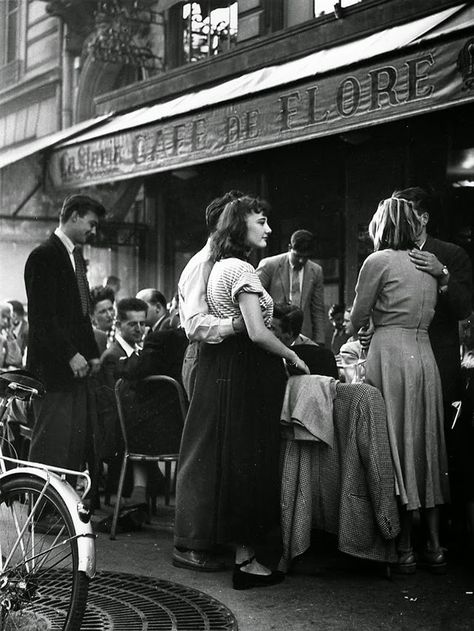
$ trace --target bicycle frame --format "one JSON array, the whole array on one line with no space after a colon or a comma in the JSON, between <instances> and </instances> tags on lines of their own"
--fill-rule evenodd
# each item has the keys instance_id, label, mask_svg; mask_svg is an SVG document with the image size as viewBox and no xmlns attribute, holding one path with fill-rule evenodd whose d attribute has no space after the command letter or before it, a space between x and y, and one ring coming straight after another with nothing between
<instances>
[{"instance_id":1,"label":"bicycle frame","mask_svg":"<svg viewBox=\"0 0 474 631\"><path fill-rule=\"evenodd\" d=\"M8 457L3 455L3 444L4 435L0 441L0 481L26 475L40 479L44 485L43 492L49 486L53 487L64 502L68 509L73 522L76 535L78 550L78 570L84 572L89 578L93 578L96 572L95 541L96 536L92 530L87 509L83 505L82 500L87 494L91 487L91 481L88 473ZM86 482L86 487L81 499L70 484L62 477L67 475L82 477ZM16 395L12 394L0 398L0 425L5 430L3 419L9 403ZM16 464L15 468L7 470L5 462L10 462ZM19 531L17 545L21 545L22 532ZM10 390L15 391L14 387Z\"/></svg>"}]
</instances>

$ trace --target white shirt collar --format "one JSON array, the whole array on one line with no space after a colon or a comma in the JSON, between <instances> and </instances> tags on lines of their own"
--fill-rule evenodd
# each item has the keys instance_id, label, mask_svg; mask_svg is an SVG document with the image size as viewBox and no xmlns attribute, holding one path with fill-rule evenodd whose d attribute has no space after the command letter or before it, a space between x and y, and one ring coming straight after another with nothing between
<instances>
[{"instance_id":1,"label":"white shirt collar","mask_svg":"<svg viewBox=\"0 0 474 631\"><path fill-rule=\"evenodd\" d=\"M115 339L120 345L125 352L127 356L128 358L138 350L140 350L138 346L133 347L125 341L118 331L116 331L115 334Z\"/></svg>"},{"instance_id":2,"label":"white shirt collar","mask_svg":"<svg viewBox=\"0 0 474 631\"><path fill-rule=\"evenodd\" d=\"M427 241L426 237L425 240L420 244L418 244L418 247L421 251L426 243L426 239Z\"/></svg>"},{"instance_id":3,"label":"white shirt collar","mask_svg":"<svg viewBox=\"0 0 474 631\"><path fill-rule=\"evenodd\" d=\"M71 254L72 254L75 247L74 243L72 241L64 232L61 228L62 227L57 227L54 232L55 235L59 238L66 248L70 255Z\"/></svg>"}]
</instances>

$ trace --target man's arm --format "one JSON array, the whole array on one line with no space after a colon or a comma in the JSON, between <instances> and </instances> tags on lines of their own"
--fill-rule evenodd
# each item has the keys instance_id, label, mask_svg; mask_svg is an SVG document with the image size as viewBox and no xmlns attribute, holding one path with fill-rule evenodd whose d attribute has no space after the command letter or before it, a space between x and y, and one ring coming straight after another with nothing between
<instances>
[{"instance_id":1,"label":"man's arm","mask_svg":"<svg viewBox=\"0 0 474 631\"><path fill-rule=\"evenodd\" d=\"M315 271L315 281L312 292L310 305L313 334L313 339L320 344L325 344L325 317L324 294L324 285L322 268L318 265Z\"/></svg>"},{"instance_id":2,"label":"man's arm","mask_svg":"<svg viewBox=\"0 0 474 631\"><path fill-rule=\"evenodd\" d=\"M416 268L430 274L438 279L440 287L439 301L446 305L454 319L461 320L469 317L472 310L472 268L470 260L466 252L460 247L452 246L446 253L445 260L440 260L434 253L424 250L414 250L410 252L410 257ZM448 276L443 273L443 266L447 266Z\"/></svg>"},{"instance_id":3,"label":"man's arm","mask_svg":"<svg viewBox=\"0 0 474 631\"><path fill-rule=\"evenodd\" d=\"M219 318L210 314L206 298L206 287L212 265L209 260L197 265L188 272L186 279L180 282L179 291L180 300L179 305L181 322L190 341L199 341L214 344L222 342L222 340L244 328L242 321L238 319L233 322L232 318Z\"/></svg>"}]
</instances>

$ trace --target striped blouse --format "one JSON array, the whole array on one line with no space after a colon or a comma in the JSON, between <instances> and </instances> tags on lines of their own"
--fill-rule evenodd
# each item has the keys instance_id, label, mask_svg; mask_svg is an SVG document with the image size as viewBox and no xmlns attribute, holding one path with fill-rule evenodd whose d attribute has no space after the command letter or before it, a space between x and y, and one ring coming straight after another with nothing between
<instances>
[{"instance_id":1,"label":"striped blouse","mask_svg":"<svg viewBox=\"0 0 474 631\"><path fill-rule=\"evenodd\" d=\"M266 327L270 328L273 315L273 301L271 297L263 287L254 267L249 263L237 258L226 258L215 263L209 278L207 288L207 299L210 313L220 318L241 316L238 300L238 296L242 293L254 293L258 295L263 318Z\"/></svg>"}]
</instances>

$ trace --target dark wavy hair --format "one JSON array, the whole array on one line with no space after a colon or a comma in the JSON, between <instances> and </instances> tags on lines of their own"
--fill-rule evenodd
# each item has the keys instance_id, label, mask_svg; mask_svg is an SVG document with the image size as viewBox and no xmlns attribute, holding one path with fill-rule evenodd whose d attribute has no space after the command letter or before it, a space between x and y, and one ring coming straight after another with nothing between
<instances>
[{"instance_id":1,"label":"dark wavy hair","mask_svg":"<svg viewBox=\"0 0 474 631\"><path fill-rule=\"evenodd\" d=\"M262 200L248 196L243 196L226 204L217 224L216 229L211 238L211 258L216 261L226 258L234 257L246 260L250 252L250 249L246 241L247 233L246 217L252 213L259 214L264 212L268 214L269 207L267 203Z\"/></svg>"}]
</instances>

